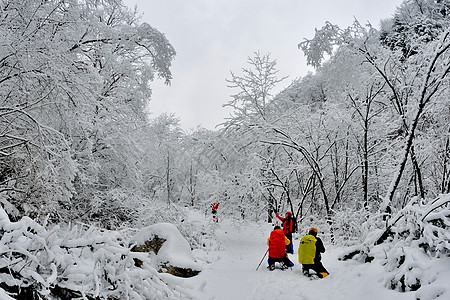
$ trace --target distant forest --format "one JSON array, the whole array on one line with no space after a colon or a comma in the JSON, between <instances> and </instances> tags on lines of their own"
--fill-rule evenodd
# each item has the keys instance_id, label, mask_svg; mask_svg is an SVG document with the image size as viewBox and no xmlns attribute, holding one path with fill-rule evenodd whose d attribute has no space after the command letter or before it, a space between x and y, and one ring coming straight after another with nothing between
<instances>
[{"instance_id":1,"label":"distant forest","mask_svg":"<svg viewBox=\"0 0 450 300\"><path fill-rule=\"evenodd\" d=\"M382 21L380 30L354 21L347 29L328 23L298 45L315 72L292 82L280 93L272 95L274 86L285 79L278 76L276 59L257 51L248 57L248 64L233 72L227 80L233 96L224 100L224 105L232 108L232 116L214 132L200 128L189 135L183 132L175 115L163 115L149 120L148 111L152 80L172 80L170 67L176 51L162 33L139 20L137 12L128 10L120 1L28 1L26 6L19 1L2 2L0 29L2 33L0 75L1 118L0 123L0 201L12 220L25 216L54 223L78 221L107 228L156 222L164 205L203 207L213 197L222 203L223 213L256 220L267 217L267 200L278 208L292 211L299 221L310 215L339 223L339 218L354 218L360 223L374 213L392 214L401 210L414 195L425 201L450 192L449 7L446 1L404 1L392 17Z\"/></svg>"}]
</instances>

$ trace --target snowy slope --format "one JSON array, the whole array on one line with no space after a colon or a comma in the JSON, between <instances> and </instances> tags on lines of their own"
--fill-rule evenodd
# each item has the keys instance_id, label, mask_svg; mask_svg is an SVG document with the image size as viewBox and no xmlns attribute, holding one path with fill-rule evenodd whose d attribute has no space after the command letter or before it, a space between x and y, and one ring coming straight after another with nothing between
<instances>
[{"instance_id":1,"label":"snowy slope","mask_svg":"<svg viewBox=\"0 0 450 300\"><path fill-rule=\"evenodd\" d=\"M364 264L354 261L341 261L337 259L344 249L331 246L324 241L327 250L323 257L324 266L329 270L331 276L320 280L311 280L301 274L301 266L297 263L297 253L289 256L295 265L292 269L269 271L267 267L267 256L257 271L257 267L267 249L266 242L272 228L271 224L263 223L258 224L250 223L238 224L226 219L217 224L213 224L216 236L222 244L219 251L207 254L203 252L196 258L206 264L200 275L188 280L186 284L199 293L193 296L197 299L215 299L219 300L240 299L274 299L349 300L353 299L378 300L403 300L415 299L416 292L401 293L386 289L382 284L380 276L383 272L383 267L376 263ZM298 237L294 242L294 250L298 248Z\"/></svg>"}]
</instances>

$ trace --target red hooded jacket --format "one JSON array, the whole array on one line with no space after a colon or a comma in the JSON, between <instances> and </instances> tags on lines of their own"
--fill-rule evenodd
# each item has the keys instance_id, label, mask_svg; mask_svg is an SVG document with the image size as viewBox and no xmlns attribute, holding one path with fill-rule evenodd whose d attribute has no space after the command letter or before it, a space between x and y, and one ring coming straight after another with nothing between
<instances>
[{"instance_id":1,"label":"red hooded jacket","mask_svg":"<svg viewBox=\"0 0 450 300\"><path fill-rule=\"evenodd\" d=\"M282 229L276 229L271 232L270 237L269 237L267 242L269 246L269 257L276 258L283 258L285 255L286 251L286 247L290 242L288 238L286 238Z\"/></svg>"},{"instance_id":2,"label":"red hooded jacket","mask_svg":"<svg viewBox=\"0 0 450 300\"><path fill-rule=\"evenodd\" d=\"M281 217L277 212L275 213L278 219L283 222L282 227L283 225L283 229L285 233L285 234L292 233L293 231L293 226L294 226L292 217L286 218ZM289 212L288 214L292 215L293 214Z\"/></svg>"}]
</instances>

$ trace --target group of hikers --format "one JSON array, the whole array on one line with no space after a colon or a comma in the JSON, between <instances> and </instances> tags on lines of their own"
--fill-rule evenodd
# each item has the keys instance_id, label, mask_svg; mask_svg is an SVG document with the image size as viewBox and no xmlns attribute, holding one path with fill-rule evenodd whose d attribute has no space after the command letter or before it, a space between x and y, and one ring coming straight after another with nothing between
<instances>
[{"instance_id":1,"label":"group of hikers","mask_svg":"<svg viewBox=\"0 0 450 300\"><path fill-rule=\"evenodd\" d=\"M274 210L275 215L282 223L282 229L279 225L275 226L267 241L269 257L268 260L268 266L269 270L273 271L277 262L281 264L281 269L286 269L295 265L289 259L287 254L294 254L293 240L292 235L294 231L295 221L291 212L287 212L284 217L280 216L275 208ZM303 274L308 275L315 275L320 278L324 278L330 273L326 270L321 261L321 253L325 253L325 248L321 239L317 237L318 231L316 227L311 227L308 233L301 238L298 249L298 261L302 266ZM217 212L220 204L214 198L211 207L211 211L214 222L218 222ZM314 271L316 273L311 274L310 270Z\"/></svg>"},{"instance_id":2,"label":"group of hikers","mask_svg":"<svg viewBox=\"0 0 450 300\"><path fill-rule=\"evenodd\" d=\"M271 271L275 269L275 263L277 262L281 263L281 268L285 269L294 265L288 258L287 253L293 254L292 234L294 229L294 221L291 212L287 212L284 218L280 216L275 209L275 213L277 217L282 223L282 228L279 226L275 226L267 241L269 257L268 260L268 267ZM308 276L314 274L310 274L310 270L313 270L315 275L320 278L324 278L330 273L326 270L321 261L321 253L325 253L325 248L321 239L317 237L318 231L316 227L311 227L308 233L301 238L298 250L298 260L302 267L303 274Z\"/></svg>"}]
</instances>

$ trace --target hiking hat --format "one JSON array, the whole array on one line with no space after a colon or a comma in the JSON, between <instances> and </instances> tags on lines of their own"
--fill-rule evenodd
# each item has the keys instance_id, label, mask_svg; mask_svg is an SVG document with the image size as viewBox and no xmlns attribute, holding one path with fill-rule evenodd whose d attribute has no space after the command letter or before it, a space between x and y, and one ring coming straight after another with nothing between
<instances>
[{"instance_id":1,"label":"hiking hat","mask_svg":"<svg viewBox=\"0 0 450 300\"><path fill-rule=\"evenodd\" d=\"M317 234L318 232L317 228L313 227L312 226L309 230L309 232L313 232Z\"/></svg>"},{"instance_id":2,"label":"hiking hat","mask_svg":"<svg viewBox=\"0 0 450 300\"><path fill-rule=\"evenodd\" d=\"M290 212L285 213L289 216L292 216L292 213Z\"/></svg>"}]
</instances>

